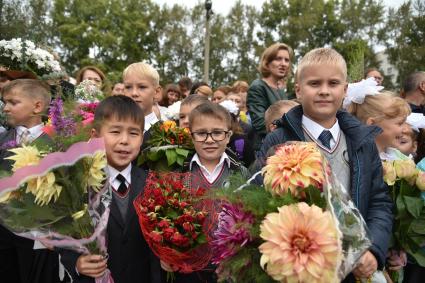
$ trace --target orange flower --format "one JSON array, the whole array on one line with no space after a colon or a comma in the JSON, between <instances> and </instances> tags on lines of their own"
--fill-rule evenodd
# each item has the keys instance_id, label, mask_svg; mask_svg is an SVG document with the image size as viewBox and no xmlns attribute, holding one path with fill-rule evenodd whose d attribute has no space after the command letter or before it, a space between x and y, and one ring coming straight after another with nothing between
<instances>
[{"instance_id":1,"label":"orange flower","mask_svg":"<svg viewBox=\"0 0 425 283\"><path fill-rule=\"evenodd\" d=\"M162 127L163 125L162 129L166 132L167 132L171 129L175 129L176 127L176 123L173 121L169 121L171 120L163 122Z\"/></svg>"},{"instance_id":2,"label":"orange flower","mask_svg":"<svg viewBox=\"0 0 425 283\"><path fill-rule=\"evenodd\" d=\"M320 189L323 187L324 177L322 159L321 153L317 148L314 143L302 142L297 143L284 145L278 148L275 154L267 159L267 164L263 169L264 180L265 188L275 195L283 195L290 191L292 195L302 198L306 196L302 190L310 185L312 185Z\"/></svg>"},{"instance_id":3,"label":"orange flower","mask_svg":"<svg viewBox=\"0 0 425 283\"><path fill-rule=\"evenodd\" d=\"M342 252L340 239L336 224L330 212L323 212L322 209L314 205L310 207L304 202L279 208L279 213L269 213L261 225L261 236L266 242L260 245L259 249L262 254L260 262L263 269L275 280L282 282L337 282L337 271L340 265Z\"/></svg>"}]
</instances>

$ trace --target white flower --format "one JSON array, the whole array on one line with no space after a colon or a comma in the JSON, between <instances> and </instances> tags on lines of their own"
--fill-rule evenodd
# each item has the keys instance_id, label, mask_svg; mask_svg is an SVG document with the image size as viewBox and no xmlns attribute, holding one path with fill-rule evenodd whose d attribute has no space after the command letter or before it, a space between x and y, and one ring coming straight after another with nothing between
<instances>
[{"instance_id":1,"label":"white flower","mask_svg":"<svg viewBox=\"0 0 425 283\"><path fill-rule=\"evenodd\" d=\"M174 103L167 108L165 109L164 114L165 117L170 120L177 120L179 119L179 115L181 103L181 101L178 101Z\"/></svg>"},{"instance_id":2,"label":"white flower","mask_svg":"<svg viewBox=\"0 0 425 283\"><path fill-rule=\"evenodd\" d=\"M410 125L414 131L419 132L419 129L424 128L425 128L425 116L421 113L412 113L407 117L406 122L406 123Z\"/></svg>"},{"instance_id":3,"label":"white flower","mask_svg":"<svg viewBox=\"0 0 425 283\"><path fill-rule=\"evenodd\" d=\"M230 100L225 100L219 103L219 104L228 110L231 114L238 115L239 111L239 109L236 104L236 103Z\"/></svg>"},{"instance_id":4,"label":"white flower","mask_svg":"<svg viewBox=\"0 0 425 283\"><path fill-rule=\"evenodd\" d=\"M377 83L374 78L371 77L367 79L363 79L362 81L356 83L352 83L348 85L347 93L347 97L344 100L343 104L343 108L347 108L351 103L363 104L364 100L367 95L374 95L379 93L384 87L380 86L377 85Z\"/></svg>"}]
</instances>

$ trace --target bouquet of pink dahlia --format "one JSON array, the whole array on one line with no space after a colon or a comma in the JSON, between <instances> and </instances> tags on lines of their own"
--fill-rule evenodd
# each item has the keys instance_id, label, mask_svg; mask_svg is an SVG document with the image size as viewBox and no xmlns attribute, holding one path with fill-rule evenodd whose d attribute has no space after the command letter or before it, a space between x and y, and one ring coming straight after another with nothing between
<instances>
[{"instance_id":1,"label":"bouquet of pink dahlia","mask_svg":"<svg viewBox=\"0 0 425 283\"><path fill-rule=\"evenodd\" d=\"M231 186L217 191L216 196L225 203L218 219L218 224L212 241L213 263L218 264L217 271L219 281L241 282L336 282L343 279L353 268L357 260L371 243L367 238L365 224L359 213L352 203L348 201L341 186L333 176L326 160L313 143L298 142L279 146L274 155L269 157L263 171L264 187L245 183L236 176L231 179Z\"/></svg>"}]
</instances>

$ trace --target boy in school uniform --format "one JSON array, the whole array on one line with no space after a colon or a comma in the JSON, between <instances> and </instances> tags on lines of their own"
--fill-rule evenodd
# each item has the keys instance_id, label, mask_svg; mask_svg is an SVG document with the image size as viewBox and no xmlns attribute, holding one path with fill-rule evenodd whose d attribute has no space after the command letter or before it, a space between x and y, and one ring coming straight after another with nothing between
<instances>
[{"instance_id":1,"label":"boy in school uniform","mask_svg":"<svg viewBox=\"0 0 425 283\"><path fill-rule=\"evenodd\" d=\"M160 77L158 72L150 65L142 62L134 63L128 66L123 72L124 95L132 98L143 111L145 115L144 131L147 132L153 124L159 121L160 117L157 116L153 110L155 96L161 95L161 87L159 84Z\"/></svg>"},{"instance_id":2,"label":"boy in school uniform","mask_svg":"<svg viewBox=\"0 0 425 283\"><path fill-rule=\"evenodd\" d=\"M10 171L12 166L12 161L4 158L12 156L8 149L23 145L27 145L36 142L50 143L51 139L43 131L42 117L46 112L51 99L49 86L39 80L31 79L18 79L9 82L3 86L1 96L4 106L3 110L7 118L7 122L11 129L0 134L0 170ZM0 225L0 278L6 282L59 282L59 262L58 255L51 251L47 250L42 246L32 240L20 237L12 233L4 227Z\"/></svg>"},{"instance_id":3,"label":"boy in school uniform","mask_svg":"<svg viewBox=\"0 0 425 283\"><path fill-rule=\"evenodd\" d=\"M223 187L228 181L229 176L234 173L239 173L243 176L248 179L249 175L248 171L238 160L235 154L230 151L226 151L232 133L231 128L231 117L229 112L221 105L206 101L193 109L190 114L189 119L189 127L196 152L185 164L183 171L190 172L193 174L191 184L192 188L197 188L201 187L207 189ZM214 267L208 265L205 270L188 274L183 274L177 273L175 279L174 283L206 283L217 282L217 278L214 272Z\"/></svg>"},{"instance_id":4,"label":"boy in school uniform","mask_svg":"<svg viewBox=\"0 0 425 283\"><path fill-rule=\"evenodd\" d=\"M369 278L378 269L383 269L391 234L393 217L391 200L388 194L388 190L383 180L381 163L375 141L375 137L382 131L378 127L363 125L355 118L346 112L339 110L347 91L347 69L345 61L339 53L329 48L318 48L309 52L302 58L297 71L295 88L297 97L301 105L294 108L284 115L281 120L282 126L267 135L258 157L261 163L265 163L267 150L274 146L289 141L311 141L315 142L328 159L333 171L344 186L364 218L369 228L372 245L366 253L361 257L357 266L343 282L354 282L354 276L358 278Z\"/></svg>"},{"instance_id":5,"label":"boy in school uniform","mask_svg":"<svg viewBox=\"0 0 425 283\"><path fill-rule=\"evenodd\" d=\"M138 282L142 283L155 282L160 282L160 268L159 261L153 255L142 234L133 202L137 195L143 192L147 173L139 168L132 166L132 162L138 155L143 138L144 122L144 113L132 99L121 95L108 97L96 107L92 137L104 137L108 165L107 172L113 196L110 209L110 215L107 228L107 249L108 255L107 259L100 255L83 255L70 251L62 251L62 261L75 282L94 282L94 279L103 275L108 266L113 278L116 283L125 283Z\"/></svg>"}]
</instances>

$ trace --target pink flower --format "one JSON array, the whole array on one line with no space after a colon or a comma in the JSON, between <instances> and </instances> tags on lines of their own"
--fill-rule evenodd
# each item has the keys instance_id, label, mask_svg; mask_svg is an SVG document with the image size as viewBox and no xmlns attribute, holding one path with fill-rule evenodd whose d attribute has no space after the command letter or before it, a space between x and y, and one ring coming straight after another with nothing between
<instances>
[{"instance_id":1,"label":"pink flower","mask_svg":"<svg viewBox=\"0 0 425 283\"><path fill-rule=\"evenodd\" d=\"M321 154L314 143L302 142L292 144L286 144L281 146L276 150L275 155L271 156L267 159L267 164L263 169L265 188L270 191L273 195L277 195L281 196L289 192L295 197L304 198L305 196L304 189L311 185L322 190L324 179L323 167Z\"/></svg>"},{"instance_id":2,"label":"pink flower","mask_svg":"<svg viewBox=\"0 0 425 283\"><path fill-rule=\"evenodd\" d=\"M229 204L224 204L221 212L219 215L218 229L214 233L214 239L212 243L213 256L212 263L218 264L227 258L235 254L245 245L253 239L250 233L250 229L254 221L254 217L251 213L243 211L241 206Z\"/></svg>"},{"instance_id":3,"label":"pink flower","mask_svg":"<svg viewBox=\"0 0 425 283\"><path fill-rule=\"evenodd\" d=\"M305 203L302 202L297 204L280 207L278 213L269 213L261 225L261 238L266 241L260 245L259 249L262 255L260 262L263 269L274 279L281 282L332 282L336 281L336 275L341 259L341 244L337 228L332 216L329 212L323 212L322 209L314 205L310 207Z\"/></svg>"}]
</instances>

